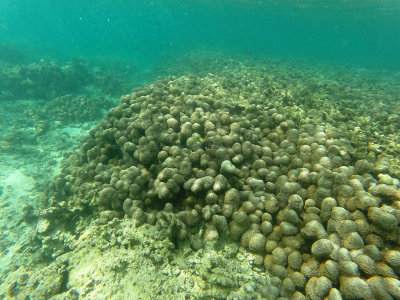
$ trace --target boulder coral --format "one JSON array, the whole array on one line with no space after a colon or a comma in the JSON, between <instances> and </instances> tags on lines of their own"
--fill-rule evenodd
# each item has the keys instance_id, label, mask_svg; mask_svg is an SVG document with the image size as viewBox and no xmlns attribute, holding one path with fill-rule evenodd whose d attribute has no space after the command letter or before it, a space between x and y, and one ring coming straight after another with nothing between
<instances>
[{"instance_id":1,"label":"boulder coral","mask_svg":"<svg viewBox=\"0 0 400 300\"><path fill-rule=\"evenodd\" d=\"M211 76L203 78L189 77L162 79L121 98L121 105L111 110L108 114L83 142L82 147L71 156L69 165L63 169L61 176L64 184L51 185L48 195L48 204L55 207L62 201L66 211L91 211L94 219L100 216L103 223L119 215L135 219L137 227L146 222L162 228L170 228L175 244L188 240L195 250L205 243L217 243L222 236L229 236L256 254L264 256L264 268L270 275L274 291L271 296L298 299L341 299L370 299L379 295L388 299L397 297L397 290L384 288L389 285L398 287L400 274L399 229L400 211L399 192L400 182L386 173L374 174L376 162L365 157L355 158L351 143L340 130L319 125L310 114L306 120L300 121L296 108L284 107L277 101L269 100L268 93L259 88L248 94L245 100L219 86ZM91 182L94 201L87 201L82 196L82 187Z\"/></svg>"}]
</instances>

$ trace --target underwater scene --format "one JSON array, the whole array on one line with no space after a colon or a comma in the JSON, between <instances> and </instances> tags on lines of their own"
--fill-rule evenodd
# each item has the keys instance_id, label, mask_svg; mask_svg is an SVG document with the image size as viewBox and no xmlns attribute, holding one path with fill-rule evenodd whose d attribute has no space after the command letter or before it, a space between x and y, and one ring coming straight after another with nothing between
<instances>
[{"instance_id":1,"label":"underwater scene","mask_svg":"<svg viewBox=\"0 0 400 300\"><path fill-rule=\"evenodd\" d=\"M400 2L392 0L281 0L87 0L1 0L0 5L0 299L230 299L312 299L400 299Z\"/></svg>"}]
</instances>

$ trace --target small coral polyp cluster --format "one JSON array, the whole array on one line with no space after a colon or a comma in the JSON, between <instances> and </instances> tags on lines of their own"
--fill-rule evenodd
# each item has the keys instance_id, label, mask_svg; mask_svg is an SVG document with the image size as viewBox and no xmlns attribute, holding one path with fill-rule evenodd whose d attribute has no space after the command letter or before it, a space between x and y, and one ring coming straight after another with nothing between
<instances>
[{"instance_id":1,"label":"small coral polyp cluster","mask_svg":"<svg viewBox=\"0 0 400 300\"><path fill-rule=\"evenodd\" d=\"M398 292L400 269L399 235L400 203L399 181L382 171L368 155L354 162L352 145L338 129L328 128L310 116L300 121L296 111L268 99L268 95L256 89L244 97L224 89L209 76L204 78L185 77L162 80L122 97L120 106L111 110L106 118L92 131L53 186L50 199L54 204L65 199L70 210L91 210L103 223L115 217L133 218L137 226L146 223L169 229L175 243L189 240L192 247L198 249L205 243L213 243L228 235L254 254L254 264L265 267L272 277L271 298L284 297L322 299L329 295L333 298L363 299L400 297Z\"/></svg>"}]
</instances>

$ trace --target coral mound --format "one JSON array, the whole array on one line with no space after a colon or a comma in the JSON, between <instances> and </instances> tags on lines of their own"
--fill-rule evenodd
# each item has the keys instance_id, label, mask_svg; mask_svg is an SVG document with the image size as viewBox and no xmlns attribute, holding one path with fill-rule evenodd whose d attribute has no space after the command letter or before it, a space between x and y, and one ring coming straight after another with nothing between
<instances>
[{"instance_id":1,"label":"coral mound","mask_svg":"<svg viewBox=\"0 0 400 300\"><path fill-rule=\"evenodd\" d=\"M323 123L311 114L301 118L307 110L300 110L298 105L285 106L283 100L288 96L277 97L278 93L262 84L239 82L235 85L244 84L243 93L209 75L203 78L189 76L162 80L122 97L120 106L111 110L106 118L87 137L80 150L73 154L61 174L50 187L48 201L57 213L71 221L70 226L79 226L77 221L92 218L103 224L115 218L133 218L137 226L147 223L170 231L173 244L189 241L192 248L199 249L206 243L214 243L226 234L254 253L256 265L263 266L272 275L273 291L270 297L288 297L318 299L329 297L356 299L376 297L383 293L395 298L399 296L396 289L384 290L389 283L399 285L399 259L400 181L383 172L377 175L376 161L369 156L353 158L354 148L341 130ZM44 231L51 232L51 226Z\"/></svg>"}]
</instances>

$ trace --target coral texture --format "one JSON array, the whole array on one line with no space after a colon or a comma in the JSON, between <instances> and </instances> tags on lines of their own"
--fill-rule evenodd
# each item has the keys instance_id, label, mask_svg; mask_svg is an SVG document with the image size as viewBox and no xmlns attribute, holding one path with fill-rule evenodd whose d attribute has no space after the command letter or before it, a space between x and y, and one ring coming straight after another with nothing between
<instances>
[{"instance_id":1,"label":"coral texture","mask_svg":"<svg viewBox=\"0 0 400 300\"><path fill-rule=\"evenodd\" d=\"M388 294L396 298L396 289L384 290L388 284L399 285L399 222L400 218L399 181L388 174L388 170L379 169L379 160L354 149L351 141L342 129L324 125L319 116L307 115L297 106L284 105L290 96L277 97L273 91L267 91L262 84L244 87L248 92L243 96L209 76L203 78L188 76L160 80L121 98L121 105L111 110L105 118L84 141L80 149L71 156L69 163L49 190L46 200L50 206L57 207L72 220L87 217L87 211L102 224L118 217L133 218L137 226L147 223L160 228L169 228L175 245L188 240L193 249L199 249L206 243L215 243L222 236L228 235L265 260L255 260L255 264L264 265L280 295L286 297L318 299L326 298L366 299Z\"/></svg>"}]
</instances>

